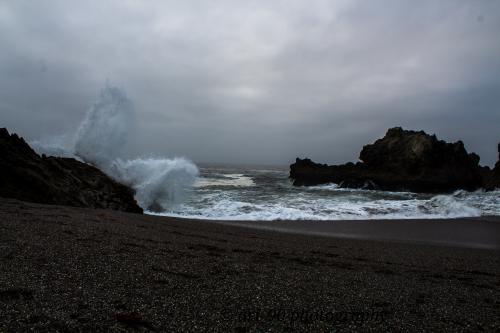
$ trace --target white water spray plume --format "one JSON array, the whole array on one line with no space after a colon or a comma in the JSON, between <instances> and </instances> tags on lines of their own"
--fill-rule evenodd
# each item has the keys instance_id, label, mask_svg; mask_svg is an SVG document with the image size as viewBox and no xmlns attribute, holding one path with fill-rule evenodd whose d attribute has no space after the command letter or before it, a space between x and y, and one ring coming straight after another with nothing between
<instances>
[{"instance_id":1,"label":"white water spray plume","mask_svg":"<svg viewBox=\"0 0 500 333\"><path fill-rule=\"evenodd\" d=\"M74 153L85 161L96 165L103 169L107 169L114 159L118 157L126 143L128 134L131 130L134 116L134 108L132 103L121 89L106 85L95 104L89 109L84 120L80 125L76 135L76 140L74 148Z\"/></svg>"},{"instance_id":2,"label":"white water spray plume","mask_svg":"<svg viewBox=\"0 0 500 333\"><path fill-rule=\"evenodd\" d=\"M198 176L198 168L189 160L182 158L140 158L129 160L124 160L119 157L127 142L128 134L131 130L135 115L133 104L122 89L107 84L100 94L98 99L88 111L77 131L75 136L67 135L43 141L36 141L31 143L35 150L40 154L65 157L75 157L98 167L112 178L133 188L136 193L135 197L141 207L146 210L162 211L169 209L183 201Z\"/></svg>"}]
</instances>

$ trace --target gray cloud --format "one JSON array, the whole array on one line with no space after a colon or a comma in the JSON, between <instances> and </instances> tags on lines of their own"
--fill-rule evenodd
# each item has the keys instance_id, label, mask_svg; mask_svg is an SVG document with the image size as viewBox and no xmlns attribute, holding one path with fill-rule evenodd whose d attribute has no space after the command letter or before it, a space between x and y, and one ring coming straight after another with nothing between
<instances>
[{"instance_id":1,"label":"gray cloud","mask_svg":"<svg viewBox=\"0 0 500 333\"><path fill-rule=\"evenodd\" d=\"M384 1L166 1L139 2L135 1L22 1L0 2L0 111L2 125L33 140L74 130L107 79L126 90L137 110L137 123L129 144L128 154L184 155L196 161L246 163L286 164L298 156L307 156L322 162L343 162L356 159L362 145L382 136L387 128L398 125L414 129L423 129L447 140L463 140L469 150L479 152L485 165L495 163L500 119L500 42L500 3L496 1Z\"/></svg>"}]
</instances>

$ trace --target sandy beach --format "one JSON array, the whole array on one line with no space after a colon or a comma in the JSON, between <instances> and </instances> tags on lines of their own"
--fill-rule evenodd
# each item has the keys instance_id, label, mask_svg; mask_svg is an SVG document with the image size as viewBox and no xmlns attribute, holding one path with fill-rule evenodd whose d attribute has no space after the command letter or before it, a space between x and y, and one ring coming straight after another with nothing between
<instances>
[{"instance_id":1,"label":"sandy beach","mask_svg":"<svg viewBox=\"0 0 500 333\"><path fill-rule=\"evenodd\" d=\"M213 222L131 214L112 211L33 204L9 199L0 199L0 332L33 331L190 331L251 332L274 331L300 332L305 330L322 332L359 331L498 331L500 327L498 316L500 295L500 217L449 220L377 221L337 221Z\"/></svg>"}]
</instances>

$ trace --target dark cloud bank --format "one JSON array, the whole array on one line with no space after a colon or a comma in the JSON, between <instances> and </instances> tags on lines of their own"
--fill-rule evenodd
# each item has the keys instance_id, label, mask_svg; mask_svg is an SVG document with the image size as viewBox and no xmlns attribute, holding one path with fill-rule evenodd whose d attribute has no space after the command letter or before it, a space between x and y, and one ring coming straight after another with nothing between
<instances>
[{"instance_id":1,"label":"dark cloud bank","mask_svg":"<svg viewBox=\"0 0 500 333\"><path fill-rule=\"evenodd\" d=\"M307 1L134 1L0 1L0 113L2 125L33 140L75 130L107 80L125 89L135 105L137 116L127 155L148 153L185 156L199 162L287 164L297 156L308 156L320 162L338 163L356 159L362 145L382 136L387 128L394 126L425 130L449 141L464 140L468 149L482 156L482 164L492 165L496 159L496 145L499 140L500 108L500 2L496 1Z\"/></svg>"}]
</instances>

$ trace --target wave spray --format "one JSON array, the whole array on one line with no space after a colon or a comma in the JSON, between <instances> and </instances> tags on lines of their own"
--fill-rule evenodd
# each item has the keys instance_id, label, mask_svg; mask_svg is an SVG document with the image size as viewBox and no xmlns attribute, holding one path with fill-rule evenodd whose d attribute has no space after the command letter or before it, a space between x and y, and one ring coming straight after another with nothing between
<instances>
[{"instance_id":1,"label":"wave spray","mask_svg":"<svg viewBox=\"0 0 500 333\"><path fill-rule=\"evenodd\" d=\"M92 107L88 110L84 119L73 137L66 135L61 137L65 141L59 143L54 139L45 144L39 141L32 143L37 152L64 157L73 156L96 166L115 180L132 187L136 192L135 197L141 207L146 210L161 212L169 209L183 201L198 176L198 168L189 160L182 158L139 158L128 160L121 159L120 156L126 143L135 118L135 110L133 104L122 89L107 84Z\"/></svg>"}]
</instances>

